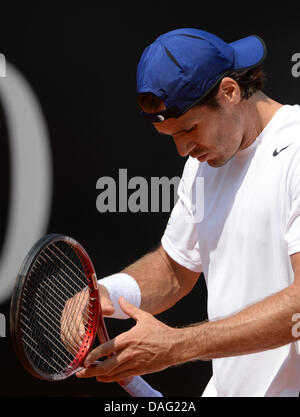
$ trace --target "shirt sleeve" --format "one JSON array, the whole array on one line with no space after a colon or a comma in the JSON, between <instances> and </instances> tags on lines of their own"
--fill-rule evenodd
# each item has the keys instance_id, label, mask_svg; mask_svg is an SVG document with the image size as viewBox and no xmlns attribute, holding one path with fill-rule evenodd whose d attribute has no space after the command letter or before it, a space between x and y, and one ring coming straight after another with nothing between
<instances>
[{"instance_id":1,"label":"shirt sleeve","mask_svg":"<svg viewBox=\"0 0 300 417\"><path fill-rule=\"evenodd\" d=\"M164 249L169 255L174 260L181 265L194 272L202 272L201 259L199 247L198 237L191 199L190 197L191 191L190 192L191 176L187 181L187 177L184 175L179 184L178 191L178 196L179 198L172 211L166 228L162 237L161 242Z\"/></svg>"},{"instance_id":2,"label":"shirt sleeve","mask_svg":"<svg viewBox=\"0 0 300 417\"><path fill-rule=\"evenodd\" d=\"M285 234L284 238L287 244L288 250L288 254L291 255L295 253L300 252L300 149L298 149L297 156L295 157L290 169L290 174L288 180L289 209Z\"/></svg>"}]
</instances>

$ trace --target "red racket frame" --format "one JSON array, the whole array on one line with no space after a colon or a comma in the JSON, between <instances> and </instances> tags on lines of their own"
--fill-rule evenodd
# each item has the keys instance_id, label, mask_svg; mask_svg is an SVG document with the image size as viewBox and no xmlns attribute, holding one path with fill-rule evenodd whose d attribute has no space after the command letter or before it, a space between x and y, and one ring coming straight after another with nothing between
<instances>
[{"instance_id":1,"label":"red racket frame","mask_svg":"<svg viewBox=\"0 0 300 417\"><path fill-rule=\"evenodd\" d=\"M80 259L83 268L87 279L87 283L89 290L89 308L88 321L87 325L88 329L83 340L80 348L76 356L71 363L67 366L66 377L67 377L73 374L82 365L94 342L97 333L99 322L99 317L101 313L100 298L97 278L93 264L84 248L76 241L72 238L66 237L65 240L72 248Z\"/></svg>"},{"instance_id":2,"label":"red racket frame","mask_svg":"<svg viewBox=\"0 0 300 417\"><path fill-rule=\"evenodd\" d=\"M11 301L10 318L10 329L13 345L18 358L27 371L37 378L54 381L65 379L75 373L81 366L92 347L96 337L99 324L99 317L101 317L100 297L97 279L93 264L84 248L76 241L72 238L61 234L51 234L42 238L34 245L25 258L19 272L16 282ZM87 281L87 285L89 292L89 309L93 316L88 319L87 331L82 342L77 354L65 369L58 374L49 374L45 373L36 367L29 358L22 341L20 321L21 307L23 293L26 281L36 260L45 249L52 244L61 240L71 246L79 258L83 268Z\"/></svg>"},{"instance_id":3,"label":"red racket frame","mask_svg":"<svg viewBox=\"0 0 300 417\"><path fill-rule=\"evenodd\" d=\"M79 370L92 347L97 334L101 344L109 340L102 312L100 301L99 287L94 267L89 256L83 247L76 241L72 238L61 234L51 234L40 239L31 249L24 260L19 272L11 300L10 323L10 329L13 345L17 355L20 361L26 370L34 376L41 379L55 381L67 378ZM77 354L67 366L58 374L47 374L36 367L29 358L23 344L21 333L20 319L22 299L25 283L36 260L41 252L52 243L63 241L72 247L79 259L83 268L87 281L87 287L89 291L89 309L93 317L89 317L87 326L88 330L82 342L79 350ZM151 397L160 397L163 395L151 387L144 379L139 376L131 377L119 382L119 383L131 396L136 397L148 396Z\"/></svg>"}]
</instances>

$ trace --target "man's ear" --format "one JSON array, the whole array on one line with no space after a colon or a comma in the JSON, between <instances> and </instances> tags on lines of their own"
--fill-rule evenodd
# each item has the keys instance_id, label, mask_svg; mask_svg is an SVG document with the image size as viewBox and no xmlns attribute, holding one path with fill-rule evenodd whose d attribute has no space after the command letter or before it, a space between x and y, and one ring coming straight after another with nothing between
<instances>
[{"instance_id":1,"label":"man's ear","mask_svg":"<svg viewBox=\"0 0 300 417\"><path fill-rule=\"evenodd\" d=\"M241 100L241 90L237 82L231 78L229 77L224 77L221 82L219 88L217 97L219 101L222 100L222 101L226 101L231 104L238 104Z\"/></svg>"}]
</instances>

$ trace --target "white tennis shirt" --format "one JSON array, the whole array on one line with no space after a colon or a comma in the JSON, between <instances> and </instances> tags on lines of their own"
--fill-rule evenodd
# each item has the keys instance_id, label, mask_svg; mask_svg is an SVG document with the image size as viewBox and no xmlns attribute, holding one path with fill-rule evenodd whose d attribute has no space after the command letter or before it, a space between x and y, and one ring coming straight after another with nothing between
<instances>
[{"instance_id":1,"label":"white tennis shirt","mask_svg":"<svg viewBox=\"0 0 300 417\"><path fill-rule=\"evenodd\" d=\"M294 277L289 256L300 251L300 107L285 105L279 109L252 145L238 153L222 167L215 168L191 158L186 163L178 191L179 198L171 214L169 222L162 238L162 244L167 253L177 262L190 270L204 273L208 292L208 319L213 320L227 317L291 285ZM213 376L211 382L218 396L298 396L300 389L300 360L298 343L297 342L263 352L213 360ZM201 183L198 178L204 178L204 201L201 196ZM205 215L200 216L196 210L202 203Z\"/></svg>"}]
</instances>

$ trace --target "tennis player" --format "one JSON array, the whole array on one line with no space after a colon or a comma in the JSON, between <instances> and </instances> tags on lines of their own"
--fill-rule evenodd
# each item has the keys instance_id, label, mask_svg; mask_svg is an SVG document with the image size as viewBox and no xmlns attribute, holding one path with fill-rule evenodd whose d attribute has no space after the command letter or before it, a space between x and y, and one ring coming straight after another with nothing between
<instances>
[{"instance_id":1,"label":"tennis player","mask_svg":"<svg viewBox=\"0 0 300 417\"><path fill-rule=\"evenodd\" d=\"M262 92L264 77L261 67L266 55L265 43L257 36L250 36L229 44L212 34L196 29L179 29L162 35L146 48L139 62L137 73L137 92L143 116L151 121L159 134L173 136L179 155L188 157L178 190L179 198L172 212L159 247L124 270L100 281L104 313L117 318L133 318L137 323L131 329L93 350L87 357L84 370L77 377L95 377L100 381L108 382L117 381L133 375L140 375L159 371L171 366L197 360L212 360L213 374L202 396L298 396L300 388L300 361L297 334L293 330L300 307L300 106L283 105L269 98ZM208 321L181 328L171 328L158 320L153 316L168 309L192 290L202 271L205 278L208 291ZM198 219L195 211L204 198L204 216ZM117 354L88 369L92 362L114 352ZM204 197L199 195L198 178L204 178Z\"/></svg>"}]
</instances>

